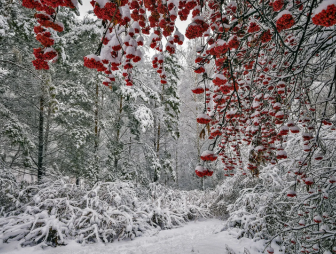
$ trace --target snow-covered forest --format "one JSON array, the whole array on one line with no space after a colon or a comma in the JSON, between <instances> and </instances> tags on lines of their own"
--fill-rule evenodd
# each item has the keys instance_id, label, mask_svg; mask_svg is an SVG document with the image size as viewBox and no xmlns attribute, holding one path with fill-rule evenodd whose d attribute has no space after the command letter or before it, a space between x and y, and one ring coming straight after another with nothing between
<instances>
[{"instance_id":1,"label":"snow-covered forest","mask_svg":"<svg viewBox=\"0 0 336 254\"><path fill-rule=\"evenodd\" d=\"M328 254L336 252L336 0L91 0L0 0L0 253L161 253L182 254L195 252L204 254L305 253Z\"/></svg>"}]
</instances>

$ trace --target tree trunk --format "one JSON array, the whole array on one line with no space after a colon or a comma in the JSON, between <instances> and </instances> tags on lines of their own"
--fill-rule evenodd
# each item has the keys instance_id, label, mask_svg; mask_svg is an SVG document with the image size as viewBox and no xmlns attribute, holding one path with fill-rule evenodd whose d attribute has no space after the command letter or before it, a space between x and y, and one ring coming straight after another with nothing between
<instances>
[{"instance_id":1,"label":"tree trunk","mask_svg":"<svg viewBox=\"0 0 336 254\"><path fill-rule=\"evenodd\" d=\"M179 153L177 153L178 143L176 139L175 157L175 168L176 180L177 188L179 188L179 180L178 175L179 177L178 170L178 158L177 154Z\"/></svg>"},{"instance_id":2,"label":"tree trunk","mask_svg":"<svg viewBox=\"0 0 336 254\"><path fill-rule=\"evenodd\" d=\"M196 140L197 150L198 160L200 163L200 149L201 151L200 142L200 127L198 123L196 121ZM200 180L201 185L201 189L204 190L204 181L203 176ZM194 83L197 84L197 74L194 74ZM197 102L197 99L195 94L193 94L193 98L195 102ZM196 113L198 112L198 108L197 103L196 104Z\"/></svg>"},{"instance_id":3,"label":"tree trunk","mask_svg":"<svg viewBox=\"0 0 336 254\"><path fill-rule=\"evenodd\" d=\"M47 117L46 120L46 126L44 142L44 157L46 157L48 148L48 143L50 127L51 109L52 111L51 105L49 104Z\"/></svg>"},{"instance_id":4,"label":"tree trunk","mask_svg":"<svg viewBox=\"0 0 336 254\"><path fill-rule=\"evenodd\" d=\"M99 118L99 86L97 82L96 85L96 93L95 110L95 138L94 151L96 154L98 150L99 140L99 136L98 138L99 133L98 120L99 122L98 116Z\"/></svg>"},{"instance_id":5,"label":"tree trunk","mask_svg":"<svg viewBox=\"0 0 336 254\"><path fill-rule=\"evenodd\" d=\"M154 177L153 182L157 182L159 179L157 169L155 169L154 172Z\"/></svg>"},{"instance_id":6,"label":"tree trunk","mask_svg":"<svg viewBox=\"0 0 336 254\"><path fill-rule=\"evenodd\" d=\"M160 121L158 124L158 127L156 135L157 136L156 141L156 154L159 159L160 142ZM159 179L158 173L156 168L154 171L154 182L157 182Z\"/></svg>"},{"instance_id":7,"label":"tree trunk","mask_svg":"<svg viewBox=\"0 0 336 254\"><path fill-rule=\"evenodd\" d=\"M121 126L120 124L123 104L122 98L123 99L122 95L120 96L119 111L118 122L117 131L116 140L116 144L119 145L120 137L120 130ZM119 154L116 154L115 156L114 165L115 169L117 169L119 160L119 157L118 159Z\"/></svg>"},{"instance_id":8,"label":"tree trunk","mask_svg":"<svg viewBox=\"0 0 336 254\"><path fill-rule=\"evenodd\" d=\"M45 174L43 166L43 161L44 141L44 93L43 88L42 86L40 100L39 115L39 119L38 138L38 181L40 182L43 175Z\"/></svg>"},{"instance_id":9,"label":"tree trunk","mask_svg":"<svg viewBox=\"0 0 336 254\"><path fill-rule=\"evenodd\" d=\"M99 132L100 134L99 125L99 85L97 81L96 86L96 95L95 100L94 119L94 160L94 166L93 164L94 170L94 175L95 179L94 180L95 182L99 181L99 158L98 154L99 144Z\"/></svg>"},{"instance_id":10,"label":"tree trunk","mask_svg":"<svg viewBox=\"0 0 336 254\"><path fill-rule=\"evenodd\" d=\"M159 158L158 152L159 154L160 146L160 129L161 131L160 126L160 120L158 124L157 137L157 144L156 151Z\"/></svg>"},{"instance_id":11,"label":"tree trunk","mask_svg":"<svg viewBox=\"0 0 336 254\"><path fill-rule=\"evenodd\" d=\"M153 124L154 136L153 140L154 150L155 150L157 146L156 147L156 142L157 136L156 138L157 133L156 128L156 118L154 115ZM154 108L156 108L156 104L155 102Z\"/></svg>"},{"instance_id":12,"label":"tree trunk","mask_svg":"<svg viewBox=\"0 0 336 254\"><path fill-rule=\"evenodd\" d=\"M117 169L118 165L118 161L120 160L115 157L114 164L114 168Z\"/></svg>"}]
</instances>

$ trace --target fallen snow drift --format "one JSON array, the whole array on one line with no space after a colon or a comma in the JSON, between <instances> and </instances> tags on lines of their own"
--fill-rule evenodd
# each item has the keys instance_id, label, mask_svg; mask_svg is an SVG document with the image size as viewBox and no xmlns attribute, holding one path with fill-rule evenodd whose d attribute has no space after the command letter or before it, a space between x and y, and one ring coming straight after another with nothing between
<instances>
[{"instance_id":1,"label":"fallen snow drift","mask_svg":"<svg viewBox=\"0 0 336 254\"><path fill-rule=\"evenodd\" d=\"M245 249L247 254L261 253L264 250L263 241L254 242L252 239L243 238L237 239L238 233L233 229L226 231L219 231L222 227L223 222L215 219L209 219L207 220L190 222L184 227L161 231L154 235L147 235L130 240L126 240L118 241L104 245L102 244L96 244L82 245L75 242L71 242L66 246L59 247L55 248L49 247L43 250L38 246L21 248L18 243L0 244L0 253L5 254L14 254L18 253L31 254L96 254L157 254L184 254L188 253L211 254L226 254L234 252L236 254L243 254Z\"/></svg>"}]
</instances>

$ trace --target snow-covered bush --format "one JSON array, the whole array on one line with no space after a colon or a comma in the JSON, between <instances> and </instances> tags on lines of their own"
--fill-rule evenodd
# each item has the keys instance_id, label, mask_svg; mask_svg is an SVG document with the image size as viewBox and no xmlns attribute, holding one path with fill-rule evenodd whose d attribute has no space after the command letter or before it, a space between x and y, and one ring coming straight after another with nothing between
<instances>
[{"instance_id":1,"label":"snow-covered bush","mask_svg":"<svg viewBox=\"0 0 336 254\"><path fill-rule=\"evenodd\" d=\"M336 149L333 131L327 128L321 128L319 139L312 142L312 147L307 152L300 137L291 135L286 143L286 148L289 158L274 165L265 166L261 171L258 179L247 178L241 183L251 184L255 183L253 187L241 189L238 197L232 204L228 205L228 211L230 215L225 228L232 227L241 228L240 237L250 237L256 240L266 239L269 245L276 243L287 253L319 253L319 251L336 251L334 240L336 229L335 223L336 185L335 153ZM315 142L319 142L319 146L325 149L317 152L321 158L314 156ZM228 187L222 187L224 191Z\"/></svg>"},{"instance_id":2,"label":"snow-covered bush","mask_svg":"<svg viewBox=\"0 0 336 254\"><path fill-rule=\"evenodd\" d=\"M0 170L0 216L4 216L6 213L15 209L16 201L16 190L18 189L18 185L12 172L6 169L4 164L3 166L0 160L1 165Z\"/></svg>"},{"instance_id":3,"label":"snow-covered bush","mask_svg":"<svg viewBox=\"0 0 336 254\"><path fill-rule=\"evenodd\" d=\"M0 225L3 242L20 241L22 246L42 244L54 246L66 244L68 239L75 239L79 242L111 242L116 239L133 238L147 232L180 226L188 220L209 215L208 204L202 201L196 191L192 192L180 191L169 189L157 184L152 184L149 189L142 186L136 186L131 182L100 182L88 189L74 185L69 178L63 177L58 180L50 179L41 185L29 186L21 191L17 197L18 201L16 209L8 212L5 217L0 218Z\"/></svg>"},{"instance_id":4,"label":"snow-covered bush","mask_svg":"<svg viewBox=\"0 0 336 254\"><path fill-rule=\"evenodd\" d=\"M155 184L151 184L150 186L152 198L153 201L148 203L153 206L152 208L154 213L153 216L153 220L160 225L163 229L170 228L175 226L179 226L186 221L200 217L206 217L210 215L209 209L210 201L209 197L205 193L198 191L179 191L167 188L161 185Z\"/></svg>"},{"instance_id":5,"label":"snow-covered bush","mask_svg":"<svg viewBox=\"0 0 336 254\"><path fill-rule=\"evenodd\" d=\"M239 198L241 194L241 190L254 187L261 180L257 178L250 178L240 174L236 174L234 177L228 178L222 184L218 185L214 191L210 192L212 202L210 207L211 213L215 216L225 219L229 217L229 208L231 204L235 203L238 198Z\"/></svg>"}]
</instances>

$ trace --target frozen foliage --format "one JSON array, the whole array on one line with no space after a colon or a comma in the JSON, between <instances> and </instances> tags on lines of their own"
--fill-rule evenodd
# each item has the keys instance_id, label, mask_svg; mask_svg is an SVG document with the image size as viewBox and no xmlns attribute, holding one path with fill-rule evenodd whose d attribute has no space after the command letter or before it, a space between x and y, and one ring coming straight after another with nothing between
<instances>
[{"instance_id":1,"label":"frozen foliage","mask_svg":"<svg viewBox=\"0 0 336 254\"><path fill-rule=\"evenodd\" d=\"M259 180L260 179L252 178L252 179L242 175L237 175L233 177L226 179L224 183L220 185L218 185L214 191L210 191L208 195L211 196L212 202L210 208L213 215L221 218L226 219L230 216L232 217L232 210L228 208L230 208L236 201L240 196L243 189L247 188L254 187Z\"/></svg>"},{"instance_id":2,"label":"frozen foliage","mask_svg":"<svg viewBox=\"0 0 336 254\"><path fill-rule=\"evenodd\" d=\"M142 105L140 105L137 109L134 114L136 119L138 120L141 126L142 131L145 132L147 128L149 128L153 126L153 119L152 112L146 107Z\"/></svg>"},{"instance_id":3,"label":"frozen foliage","mask_svg":"<svg viewBox=\"0 0 336 254\"><path fill-rule=\"evenodd\" d=\"M4 242L20 241L22 246L40 245L44 246L49 245L54 246L67 244L68 240L75 239L79 242L89 243L94 242L111 242L116 239L133 238L140 236L147 231L155 231L177 227L192 219L209 216L208 204L200 197L198 192L175 191L153 183L148 190L128 182L110 182L98 183L91 188L83 188L72 184L69 178L47 180L44 184L24 188L18 193L13 190L8 189L9 193L17 194L16 209L9 209L5 216L0 219L1 234ZM1 178L2 183L6 180Z\"/></svg>"},{"instance_id":4,"label":"frozen foliage","mask_svg":"<svg viewBox=\"0 0 336 254\"><path fill-rule=\"evenodd\" d=\"M302 151L302 145L299 138L291 135L287 143L287 152L292 156L276 165L268 165L260 172L259 179L252 179L246 178L238 184L245 185L245 188L238 188L237 195L233 202L226 206L229 217L225 228L230 227L240 228L239 237L249 237L257 240L266 239L269 245L279 245L286 253L311 252L318 252L318 250L335 250L334 237L336 233L335 220L336 189L335 180L336 167L334 167L335 159L334 155L335 149L334 136L328 128L321 128L319 141L324 149L322 159L315 157L309 158L309 153ZM218 190L233 195L233 185L224 185ZM236 182L240 179L237 177Z\"/></svg>"},{"instance_id":5,"label":"frozen foliage","mask_svg":"<svg viewBox=\"0 0 336 254\"><path fill-rule=\"evenodd\" d=\"M0 36L5 36L5 34L9 29L9 28L6 18L4 16L0 15Z\"/></svg>"},{"instance_id":6,"label":"frozen foliage","mask_svg":"<svg viewBox=\"0 0 336 254\"><path fill-rule=\"evenodd\" d=\"M18 185L15 177L12 173L11 171L7 170L4 166L0 160L0 170L1 174L0 179L0 216L3 216L6 212L14 210L16 208L15 206L17 202L16 196L16 192L19 186Z\"/></svg>"}]
</instances>

